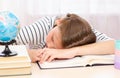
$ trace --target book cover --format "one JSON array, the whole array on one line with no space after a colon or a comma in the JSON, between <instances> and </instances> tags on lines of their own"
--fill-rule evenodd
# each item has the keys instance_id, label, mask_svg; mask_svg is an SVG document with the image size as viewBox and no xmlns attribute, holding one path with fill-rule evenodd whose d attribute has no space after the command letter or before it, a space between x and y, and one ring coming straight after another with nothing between
<instances>
[{"instance_id":1,"label":"book cover","mask_svg":"<svg viewBox=\"0 0 120 78\"><path fill-rule=\"evenodd\" d=\"M98 65L96 66L101 65L113 65L114 63L114 55L85 55L85 56L70 58L72 59L60 60L55 60L51 62L45 62L41 64L42 63L38 62L37 63L41 70L42 69L53 69L62 68L66 68L81 67L90 66L94 66Z\"/></svg>"}]
</instances>

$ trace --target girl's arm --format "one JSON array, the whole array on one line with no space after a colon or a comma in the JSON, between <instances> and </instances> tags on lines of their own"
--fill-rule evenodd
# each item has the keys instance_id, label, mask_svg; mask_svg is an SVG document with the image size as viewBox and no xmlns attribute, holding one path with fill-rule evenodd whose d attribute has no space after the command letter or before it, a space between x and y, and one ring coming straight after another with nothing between
<instances>
[{"instance_id":1,"label":"girl's arm","mask_svg":"<svg viewBox=\"0 0 120 78\"><path fill-rule=\"evenodd\" d=\"M75 48L77 54L75 55L82 55L95 54L113 54L114 52L114 48L115 50L114 45L114 40L109 40L107 41L99 42L87 45L79 47L73 48L73 52Z\"/></svg>"},{"instance_id":2,"label":"girl's arm","mask_svg":"<svg viewBox=\"0 0 120 78\"><path fill-rule=\"evenodd\" d=\"M55 59L65 59L72 58L76 56L88 55L95 54L113 54L114 52L114 48L115 50L114 45L114 40L109 40L107 41L99 42L87 45L81 46L76 47L68 49L52 49L46 48L41 52L43 53L41 58L40 61L41 63L45 61L49 61L49 62Z\"/></svg>"}]
</instances>

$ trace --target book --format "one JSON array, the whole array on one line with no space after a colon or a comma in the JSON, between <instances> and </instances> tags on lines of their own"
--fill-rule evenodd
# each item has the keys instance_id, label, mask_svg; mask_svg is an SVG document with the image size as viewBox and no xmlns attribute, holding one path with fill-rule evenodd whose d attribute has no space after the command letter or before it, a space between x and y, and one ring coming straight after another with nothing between
<instances>
[{"instance_id":1,"label":"book","mask_svg":"<svg viewBox=\"0 0 120 78\"><path fill-rule=\"evenodd\" d=\"M0 57L0 77L4 77L3 76L5 77L10 76L25 75L30 75L31 73L31 61L25 45L10 45L9 48L12 52L13 51L17 52L17 55L16 56L4 57ZM4 46L0 46L0 51L1 53L4 49Z\"/></svg>"},{"instance_id":2,"label":"book","mask_svg":"<svg viewBox=\"0 0 120 78\"><path fill-rule=\"evenodd\" d=\"M18 67L20 68L16 67L17 68L13 67L15 68L6 68L8 69L1 68L0 71L0 77L13 76L27 75L31 75L31 67Z\"/></svg>"},{"instance_id":3,"label":"book","mask_svg":"<svg viewBox=\"0 0 120 78\"><path fill-rule=\"evenodd\" d=\"M70 58L72 59L60 60L55 60L51 62L45 62L41 64L42 63L38 62L37 63L41 70L42 69L51 69L62 68L66 68L81 67L91 66L106 65L113 65L114 63L114 55L85 55L85 56Z\"/></svg>"},{"instance_id":4,"label":"book","mask_svg":"<svg viewBox=\"0 0 120 78\"><path fill-rule=\"evenodd\" d=\"M27 67L31 66L31 61L29 56L25 45L10 45L9 47L11 51L14 51L18 53L16 56L4 57L0 57L0 68L8 68L19 67L23 67L27 66ZM4 46L0 46L0 51L1 53L4 49Z\"/></svg>"}]
</instances>

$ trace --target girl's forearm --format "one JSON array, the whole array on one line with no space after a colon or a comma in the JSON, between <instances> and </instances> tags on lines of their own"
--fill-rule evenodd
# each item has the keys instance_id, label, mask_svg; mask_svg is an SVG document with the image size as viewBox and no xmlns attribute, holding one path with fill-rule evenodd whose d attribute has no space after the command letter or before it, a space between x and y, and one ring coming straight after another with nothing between
<instances>
[{"instance_id":1,"label":"girl's forearm","mask_svg":"<svg viewBox=\"0 0 120 78\"><path fill-rule=\"evenodd\" d=\"M107 41L99 42L91 44L78 47L72 48L74 52L75 51L76 52L76 56L79 55L83 55L96 54L113 54L115 49L114 40L111 40Z\"/></svg>"}]
</instances>

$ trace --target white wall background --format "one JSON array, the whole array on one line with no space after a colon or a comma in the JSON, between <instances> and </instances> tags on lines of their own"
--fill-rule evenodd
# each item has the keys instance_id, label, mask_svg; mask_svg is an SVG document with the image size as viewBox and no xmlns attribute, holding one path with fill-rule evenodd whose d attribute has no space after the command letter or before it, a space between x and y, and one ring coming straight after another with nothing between
<instances>
[{"instance_id":1,"label":"white wall background","mask_svg":"<svg viewBox=\"0 0 120 78\"><path fill-rule=\"evenodd\" d=\"M7 10L14 12L19 18L22 26L30 24L37 20L42 16L47 15L57 15L69 13L74 13L78 14L84 18L95 28L111 37L115 38L116 39L120 39L120 0L0 0L0 11Z\"/></svg>"}]
</instances>

